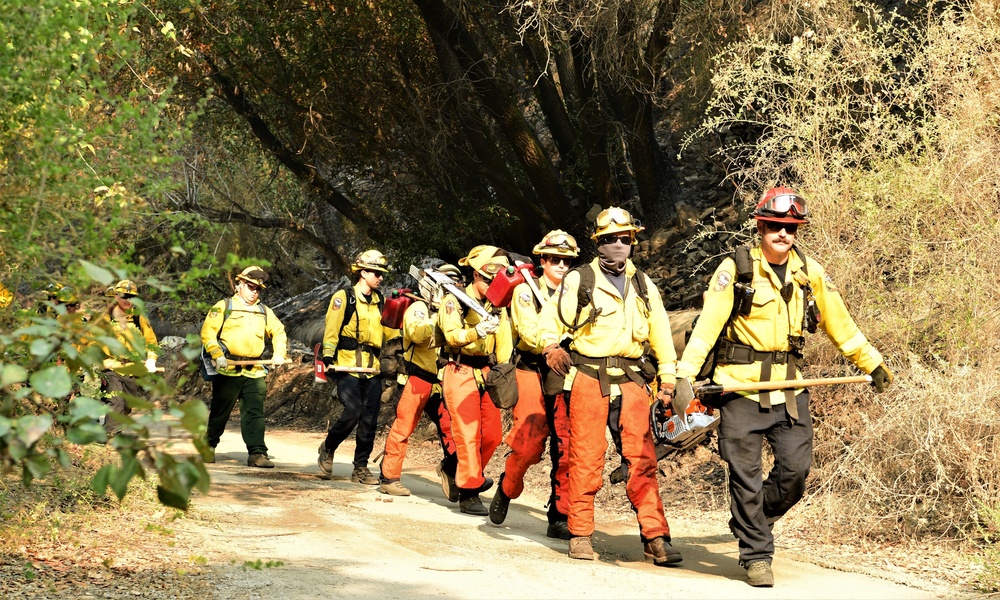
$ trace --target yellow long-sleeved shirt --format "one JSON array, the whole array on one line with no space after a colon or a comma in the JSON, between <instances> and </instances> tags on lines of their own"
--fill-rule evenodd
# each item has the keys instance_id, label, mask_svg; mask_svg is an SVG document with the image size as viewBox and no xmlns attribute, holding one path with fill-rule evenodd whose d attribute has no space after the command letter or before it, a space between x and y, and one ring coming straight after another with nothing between
<instances>
[{"instance_id":1,"label":"yellow long-sleeved shirt","mask_svg":"<svg viewBox=\"0 0 1000 600\"><path fill-rule=\"evenodd\" d=\"M441 299L438 322L445 338L446 350L452 353L473 356L486 356L495 352L498 362L509 362L513 349L513 338L511 324L506 310L501 310L498 316L499 325L496 331L480 339L475 328L482 318L474 311L468 310L464 317L462 305L453 294L447 294ZM471 284L465 291L469 296L476 299L476 295Z\"/></svg>"},{"instance_id":2,"label":"yellow long-sleeved shirt","mask_svg":"<svg viewBox=\"0 0 1000 600\"><path fill-rule=\"evenodd\" d=\"M347 366L378 367L378 356L361 344L380 350L384 342L399 335L399 331L381 325L381 314L378 304L377 290L372 292L368 300L361 294L360 282L353 287L354 313L347 324L343 321L349 300L346 290L339 290L332 297L326 314L325 329L323 341L323 357L334 357L334 366ZM352 349L344 348L345 344L350 345ZM352 376L360 377L360 374L352 373ZM360 344L357 348L353 348L354 344Z\"/></svg>"},{"instance_id":3,"label":"yellow long-sleeved shirt","mask_svg":"<svg viewBox=\"0 0 1000 600\"><path fill-rule=\"evenodd\" d=\"M215 359L223 356L223 344L227 350L230 357L242 357L253 358L261 356L265 347L265 337L272 339L273 357L287 358L287 337L283 325L270 308L261 304L259 300L248 306L237 293L230 299L232 310L227 318L225 314L227 300L221 300L211 308L203 324L200 336L207 352ZM220 375L258 378L266 376L267 371L263 365L240 368L234 366L218 370Z\"/></svg>"},{"instance_id":4,"label":"yellow long-sleeved shirt","mask_svg":"<svg viewBox=\"0 0 1000 600\"><path fill-rule=\"evenodd\" d=\"M539 345L540 340L538 326L541 310L544 304L540 305L528 283L522 283L515 288L512 301L509 309L518 351L540 354L545 347ZM536 283L546 304L554 296L555 290L546 285L543 279L538 279Z\"/></svg>"},{"instance_id":5,"label":"yellow long-sleeved shirt","mask_svg":"<svg viewBox=\"0 0 1000 600\"><path fill-rule=\"evenodd\" d=\"M403 358L423 370L433 374L438 372L437 362L438 350L434 345L434 332L436 316L430 312L428 304L422 301L415 301L404 312L402 327L403 343Z\"/></svg>"},{"instance_id":6,"label":"yellow long-sleeved shirt","mask_svg":"<svg viewBox=\"0 0 1000 600\"><path fill-rule=\"evenodd\" d=\"M121 318L114 317L114 310L117 305L112 305L102 314L102 319L109 324L111 331L116 339L124 346L129 353L136 353L148 359L157 359L158 342L149 320L143 315L125 315ZM110 356L104 359L103 364L106 369L114 369L125 366L133 362L132 358L124 355L118 356L111 356L110 349L105 347L103 351Z\"/></svg>"},{"instance_id":7,"label":"yellow long-sleeved shirt","mask_svg":"<svg viewBox=\"0 0 1000 600\"><path fill-rule=\"evenodd\" d=\"M567 333L571 338L570 348L580 354L593 358L620 357L636 359L643 355L643 342L648 342L652 353L658 363L658 375L661 381L672 382L675 376L676 353L673 345L669 320L658 289L644 273L649 303L648 308L631 281L636 275L636 268L630 259L626 263L624 297L600 269L599 260L595 258L589 265L595 272L595 283L593 293L593 304L582 308L579 322L584 322L593 310L601 310L595 322L588 324L571 333L560 317L571 323L576 315L580 277L579 271L568 272L555 296L542 308L538 326L539 348L559 342ZM573 371L567 379L567 386L571 384Z\"/></svg>"},{"instance_id":8,"label":"yellow long-sleeved shirt","mask_svg":"<svg viewBox=\"0 0 1000 600\"><path fill-rule=\"evenodd\" d=\"M803 336L803 310L806 300L803 284L811 286L821 317L819 325L842 354L868 374L883 362L881 354L868 342L851 317L841 296L819 263L807 256L805 269L800 255L794 251L789 254L784 281L780 281L764 257L760 246L751 250L754 295L750 315L734 317L731 329L726 327L726 339L750 346L759 351L790 351L789 336ZM678 377L693 378L699 371L730 318L734 301L734 285L737 281L735 260L727 257L718 268L706 293L704 307L678 366ZM748 365L720 364L716 368L712 379L719 384L752 383L761 381L761 365L759 361ZM786 364L774 364L770 371L770 381L787 381ZM795 286L788 304L783 300L780 291L787 281ZM784 394L771 392L770 402L776 404L785 402ZM744 393L748 397L759 402L760 394ZM795 379L802 379L801 371L796 368Z\"/></svg>"}]
</instances>

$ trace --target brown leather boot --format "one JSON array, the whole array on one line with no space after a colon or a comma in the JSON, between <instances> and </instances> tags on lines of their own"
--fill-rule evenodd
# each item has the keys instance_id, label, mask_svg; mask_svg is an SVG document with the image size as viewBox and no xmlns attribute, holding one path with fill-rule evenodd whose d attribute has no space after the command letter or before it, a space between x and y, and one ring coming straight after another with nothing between
<instances>
[{"instance_id":1,"label":"brown leather boot","mask_svg":"<svg viewBox=\"0 0 1000 600\"><path fill-rule=\"evenodd\" d=\"M683 560L681 554L675 549L671 545L664 537L657 537L644 544L644 554L647 561L659 566L665 566L679 563Z\"/></svg>"},{"instance_id":2,"label":"brown leather boot","mask_svg":"<svg viewBox=\"0 0 1000 600\"><path fill-rule=\"evenodd\" d=\"M569 552L568 554L570 558L585 560L594 560L595 556L592 545L591 536L574 536L569 541Z\"/></svg>"}]
</instances>

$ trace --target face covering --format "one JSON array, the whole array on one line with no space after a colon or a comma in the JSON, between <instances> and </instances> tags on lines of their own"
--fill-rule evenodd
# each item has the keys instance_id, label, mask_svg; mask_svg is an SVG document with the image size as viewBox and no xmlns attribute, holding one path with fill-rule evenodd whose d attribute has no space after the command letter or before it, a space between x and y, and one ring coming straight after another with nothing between
<instances>
[{"instance_id":1,"label":"face covering","mask_svg":"<svg viewBox=\"0 0 1000 600\"><path fill-rule=\"evenodd\" d=\"M624 272L626 263L631 251L631 245L616 242L609 244L602 244L598 246L598 250L600 265L603 270L611 274L620 274Z\"/></svg>"}]
</instances>

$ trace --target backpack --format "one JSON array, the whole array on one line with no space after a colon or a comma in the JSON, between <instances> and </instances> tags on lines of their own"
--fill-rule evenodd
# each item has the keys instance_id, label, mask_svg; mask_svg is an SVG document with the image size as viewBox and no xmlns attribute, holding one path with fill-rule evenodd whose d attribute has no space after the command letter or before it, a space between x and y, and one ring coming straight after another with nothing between
<instances>
[{"instance_id":1,"label":"backpack","mask_svg":"<svg viewBox=\"0 0 1000 600\"><path fill-rule=\"evenodd\" d=\"M733 250L732 256L736 267L736 282L734 286L734 301L731 313L695 379L711 379L717 364L717 354L723 340L737 315L749 316L755 291L751 285L753 278L753 261L750 255L750 246L742 245ZM811 286L807 284L801 286L807 295L804 305L803 330L814 333L819 320L819 315L812 295ZM796 246L792 247L803 263L802 272L808 276L806 255ZM690 330L686 332L685 342L689 340L690 336L697 324L698 316L692 322Z\"/></svg>"},{"instance_id":2,"label":"backpack","mask_svg":"<svg viewBox=\"0 0 1000 600\"><path fill-rule=\"evenodd\" d=\"M201 354L201 363L199 367L200 373L204 381L213 381L215 377L218 373L214 367L211 356L206 350L204 345L202 345ZM223 320L219 330L220 335L227 319L233 311L232 306L232 298L227 296L225 308L223 312ZM265 346L260 358L269 358L273 353L273 349L271 338L265 336ZM265 305L258 302L257 306L265 319L265 330L266 332L267 313ZM226 347L222 344L220 339L219 344L223 349L224 354L228 353Z\"/></svg>"},{"instance_id":3,"label":"backpack","mask_svg":"<svg viewBox=\"0 0 1000 600\"><path fill-rule=\"evenodd\" d=\"M344 309L344 316L338 334L338 343L343 334L344 329L348 323L356 313L356 305L357 301L355 292L353 287L349 287L345 289L346 297L346 301ZM384 308L384 297L376 290L372 290L372 293L375 297L380 316ZM320 344L320 354L323 349L322 344ZM360 319L358 322L358 329L360 329Z\"/></svg>"},{"instance_id":4,"label":"backpack","mask_svg":"<svg viewBox=\"0 0 1000 600\"><path fill-rule=\"evenodd\" d=\"M588 317L583 323L579 322L581 312L584 306L593 305L593 290L596 284L596 272L592 265L584 264L573 268L566 276L573 271L577 271L581 277L577 292L577 305L573 323L568 323L562 314L561 303L557 303L557 313L560 319L571 333L589 324L594 323L601 313L600 309L592 309ZM647 309L650 309L649 296L644 273L641 269L637 268L631 280L632 286L643 301ZM560 286L560 297L564 288Z\"/></svg>"}]
</instances>

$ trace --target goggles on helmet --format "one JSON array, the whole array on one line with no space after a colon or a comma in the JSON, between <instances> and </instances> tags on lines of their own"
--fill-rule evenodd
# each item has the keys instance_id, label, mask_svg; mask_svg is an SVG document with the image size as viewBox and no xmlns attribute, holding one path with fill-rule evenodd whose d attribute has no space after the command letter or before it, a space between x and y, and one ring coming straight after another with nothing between
<instances>
[{"instance_id":1,"label":"goggles on helmet","mask_svg":"<svg viewBox=\"0 0 1000 600\"><path fill-rule=\"evenodd\" d=\"M612 207L600 213L597 218L596 222L597 228L604 228L608 227L613 223L626 226L634 226L638 227L638 222L632 219L632 217L624 210L616 207Z\"/></svg>"},{"instance_id":2,"label":"goggles on helmet","mask_svg":"<svg viewBox=\"0 0 1000 600\"><path fill-rule=\"evenodd\" d=\"M492 279L499 272L507 267L507 265L501 263L493 262L486 263L480 268L481 274L487 276Z\"/></svg>"},{"instance_id":3,"label":"goggles on helmet","mask_svg":"<svg viewBox=\"0 0 1000 600\"><path fill-rule=\"evenodd\" d=\"M800 218L804 218L808 217L808 211L804 199L796 194L787 193L774 196L758 206L755 215L759 217L772 217L781 218L785 217L790 213L793 217Z\"/></svg>"},{"instance_id":4,"label":"goggles on helmet","mask_svg":"<svg viewBox=\"0 0 1000 600\"><path fill-rule=\"evenodd\" d=\"M558 233L547 237L543 240L542 245L543 249L552 249L577 250L576 239L566 233Z\"/></svg>"}]
</instances>

